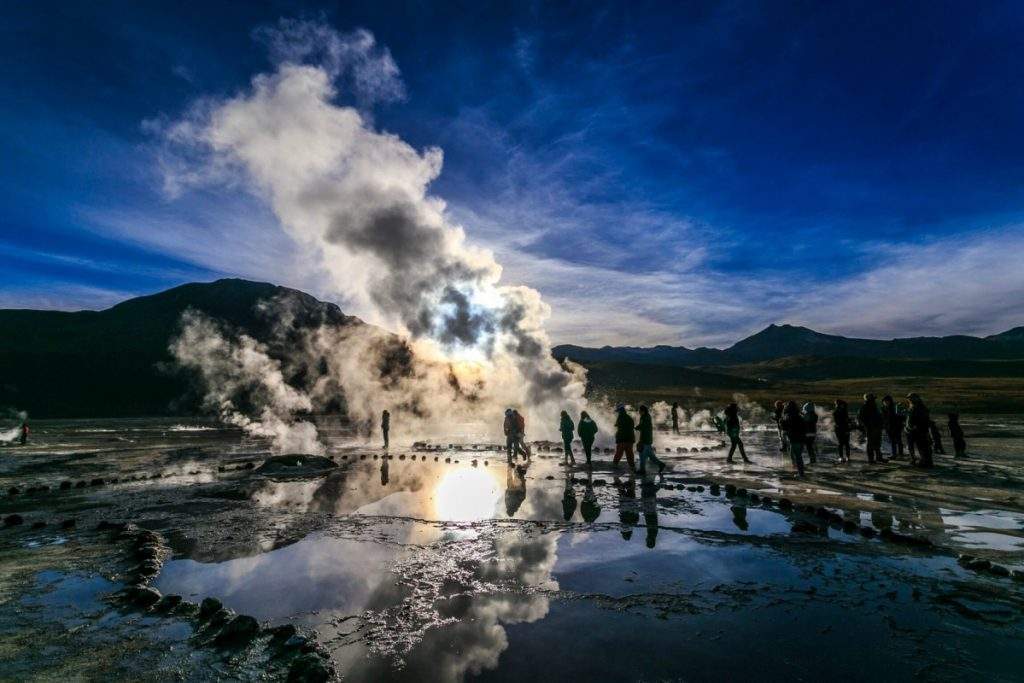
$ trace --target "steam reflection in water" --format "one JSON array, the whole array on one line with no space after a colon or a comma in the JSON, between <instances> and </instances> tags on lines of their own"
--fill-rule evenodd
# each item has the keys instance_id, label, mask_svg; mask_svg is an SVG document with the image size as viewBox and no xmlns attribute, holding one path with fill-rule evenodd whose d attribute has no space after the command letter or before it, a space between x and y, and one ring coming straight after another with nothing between
<instances>
[{"instance_id":1,"label":"steam reflection in water","mask_svg":"<svg viewBox=\"0 0 1024 683\"><path fill-rule=\"evenodd\" d=\"M433 496L436 518L442 521L478 521L495 517L500 491L498 483L489 470L473 469L459 469L444 473L434 489Z\"/></svg>"}]
</instances>

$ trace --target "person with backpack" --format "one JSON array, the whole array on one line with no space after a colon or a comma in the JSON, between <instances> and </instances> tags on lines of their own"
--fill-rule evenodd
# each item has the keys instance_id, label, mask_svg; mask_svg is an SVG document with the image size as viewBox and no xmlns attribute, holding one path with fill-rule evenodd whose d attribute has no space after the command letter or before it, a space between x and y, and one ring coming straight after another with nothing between
<instances>
[{"instance_id":1,"label":"person with backpack","mask_svg":"<svg viewBox=\"0 0 1024 683\"><path fill-rule=\"evenodd\" d=\"M805 425L805 445L809 458L810 464L815 464L817 459L816 444L816 436L818 417L813 403L809 401L804 404L802 411L802 415Z\"/></svg>"},{"instance_id":2,"label":"person with backpack","mask_svg":"<svg viewBox=\"0 0 1024 683\"><path fill-rule=\"evenodd\" d=\"M612 465L616 467L625 454L630 470L635 469L633 446L635 437L635 423L633 419L627 412L624 405L619 404L616 409L615 432L616 447Z\"/></svg>"},{"instance_id":3,"label":"person with backpack","mask_svg":"<svg viewBox=\"0 0 1024 683\"><path fill-rule=\"evenodd\" d=\"M933 467L932 448L930 437L930 413L920 396L916 393L912 393L907 396L911 406L907 418L906 430L908 435L908 439L912 441L917 455L917 464L922 467Z\"/></svg>"},{"instance_id":4,"label":"person with backpack","mask_svg":"<svg viewBox=\"0 0 1024 683\"><path fill-rule=\"evenodd\" d=\"M780 423L786 435L789 445L791 460L800 477L805 476L805 470L802 453L806 437L806 426L795 401L790 401L785 404Z\"/></svg>"},{"instance_id":5,"label":"person with backpack","mask_svg":"<svg viewBox=\"0 0 1024 683\"><path fill-rule=\"evenodd\" d=\"M581 411L580 418L577 427L577 432L580 438L589 469L591 466L591 461L593 445L598 429L596 422L592 419L586 411Z\"/></svg>"},{"instance_id":6,"label":"person with backpack","mask_svg":"<svg viewBox=\"0 0 1024 683\"><path fill-rule=\"evenodd\" d=\"M658 475L663 474L666 466L654 453L653 442L653 422L648 407L644 405L639 406L640 418L639 423L635 429L639 432L638 445L640 453L640 465L639 474L646 474L646 463L648 459L658 466Z\"/></svg>"},{"instance_id":7,"label":"person with backpack","mask_svg":"<svg viewBox=\"0 0 1024 683\"><path fill-rule=\"evenodd\" d=\"M878 407L875 395L867 392L864 396L864 402L857 414L859 428L863 431L867 440L867 457L869 463L884 462L881 451L882 423L882 417Z\"/></svg>"},{"instance_id":8,"label":"person with backpack","mask_svg":"<svg viewBox=\"0 0 1024 683\"><path fill-rule=\"evenodd\" d=\"M732 464L734 452L738 449L742 458L743 462L748 464L752 462L746 455L744 446L740 437L740 420L738 412L738 406L734 401L726 406L724 410L724 429L730 440L730 448L727 455L727 462Z\"/></svg>"},{"instance_id":9,"label":"person with backpack","mask_svg":"<svg viewBox=\"0 0 1024 683\"><path fill-rule=\"evenodd\" d=\"M572 450L572 442L574 435L575 426L567 411L561 410L559 430L563 441L563 449L564 457L569 459L572 465L575 465L575 459Z\"/></svg>"}]
</instances>

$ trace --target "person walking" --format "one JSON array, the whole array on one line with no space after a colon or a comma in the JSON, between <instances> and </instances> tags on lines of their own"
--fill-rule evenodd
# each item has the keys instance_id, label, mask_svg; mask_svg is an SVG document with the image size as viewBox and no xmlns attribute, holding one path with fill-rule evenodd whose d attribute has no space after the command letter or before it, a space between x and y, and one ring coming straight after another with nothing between
<instances>
[{"instance_id":1,"label":"person walking","mask_svg":"<svg viewBox=\"0 0 1024 683\"><path fill-rule=\"evenodd\" d=\"M513 408L513 415L515 427L514 438L515 436L515 445L517 450L517 454L523 456L529 461L531 454L529 446L525 442L525 417Z\"/></svg>"},{"instance_id":2,"label":"person walking","mask_svg":"<svg viewBox=\"0 0 1024 683\"><path fill-rule=\"evenodd\" d=\"M508 407L505 411L503 426L503 430L506 437L506 442L507 458L509 463L513 462L513 457L515 449L515 435L516 427L514 414L512 409Z\"/></svg>"},{"instance_id":3,"label":"person walking","mask_svg":"<svg viewBox=\"0 0 1024 683\"><path fill-rule=\"evenodd\" d=\"M890 446L890 458L902 458L904 454L904 449L902 433L902 418L899 413L898 406L891 395L887 395L882 398L882 407L881 409L883 430L888 438Z\"/></svg>"},{"instance_id":4,"label":"person walking","mask_svg":"<svg viewBox=\"0 0 1024 683\"><path fill-rule=\"evenodd\" d=\"M803 406L802 411L802 415L805 425L805 445L808 455L810 464L815 464L817 459L816 444L816 436L818 419L813 402L808 401Z\"/></svg>"},{"instance_id":5,"label":"person walking","mask_svg":"<svg viewBox=\"0 0 1024 683\"><path fill-rule=\"evenodd\" d=\"M740 436L740 420L738 412L738 405L734 402L727 405L723 412L725 417L724 424L725 430L730 440L730 448L727 455L727 462L732 464L734 452L738 449L744 463L751 463L745 453L745 449Z\"/></svg>"},{"instance_id":6,"label":"person walking","mask_svg":"<svg viewBox=\"0 0 1024 683\"><path fill-rule=\"evenodd\" d=\"M803 478L805 471L802 453L806 436L806 427L797 405L795 401L790 401L785 404L780 422L788 441L791 460L799 475Z\"/></svg>"},{"instance_id":7,"label":"person walking","mask_svg":"<svg viewBox=\"0 0 1024 683\"><path fill-rule=\"evenodd\" d=\"M787 438L781 423L785 406L784 402L780 400L776 400L774 404L774 420L776 425L780 443L780 451L784 452L788 450Z\"/></svg>"},{"instance_id":8,"label":"person walking","mask_svg":"<svg viewBox=\"0 0 1024 683\"><path fill-rule=\"evenodd\" d=\"M26 445L30 430L27 421L23 421L21 426L20 437L20 445Z\"/></svg>"},{"instance_id":9,"label":"person walking","mask_svg":"<svg viewBox=\"0 0 1024 683\"><path fill-rule=\"evenodd\" d=\"M381 426L384 444L383 448L388 450L389 446L390 412L386 409L382 411Z\"/></svg>"},{"instance_id":10,"label":"person walking","mask_svg":"<svg viewBox=\"0 0 1024 683\"><path fill-rule=\"evenodd\" d=\"M564 458L568 459L572 465L576 465L572 447L572 441L574 437L575 424L573 422L567 411L561 410L559 430L563 441L563 448Z\"/></svg>"},{"instance_id":11,"label":"person walking","mask_svg":"<svg viewBox=\"0 0 1024 683\"><path fill-rule=\"evenodd\" d=\"M834 432L838 445L840 462L849 463L851 452L850 439L850 420L847 403L841 399L836 399L832 415Z\"/></svg>"},{"instance_id":12,"label":"person walking","mask_svg":"<svg viewBox=\"0 0 1024 683\"><path fill-rule=\"evenodd\" d=\"M580 418L577 427L577 432L580 438L586 459L588 468L591 468L591 461L593 445L598 429L596 422L592 419L586 411L581 411Z\"/></svg>"},{"instance_id":13,"label":"person walking","mask_svg":"<svg viewBox=\"0 0 1024 683\"><path fill-rule=\"evenodd\" d=\"M617 413L615 423L615 435L616 447L613 459L613 466L617 466L623 455L625 455L630 469L635 470L634 454L633 450L635 423L633 419L627 412L624 405L619 404L616 409Z\"/></svg>"},{"instance_id":14,"label":"person walking","mask_svg":"<svg viewBox=\"0 0 1024 683\"><path fill-rule=\"evenodd\" d=\"M857 414L859 428L864 431L867 441L867 457L869 463L884 462L881 452L882 418L878 408L876 397L873 393L866 393L864 397L864 402Z\"/></svg>"},{"instance_id":15,"label":"person walking","mask_svg":"<svg viewBox=\"0 0 1024 683\"><path fill-rule=\"evenodd\" d=\"M907 397L911 405L907 418L906 430L908 435L908 440L912 440L917 456L917 464L922 467L933 467L933 461L929 427L930 421L930 413L920 396L916 393L911 393Z\"/></svg>"},{"instance_id":16,"label":"person walking","mask_svg":"<svg viewBox=\"0 0 1024 683\"><path fill-rule=\"evenodd\" d=\"M948 413L948 419L947 424L953 444L955 457L966 457L966 443L963 430L959 422L959 413Z\"/></svg>"},{"instance_id":17,"label":"person walking","mask_svg":"<svg viewBox=\"0 0 1024 683\"><path fill-rule=\"evenodd\" d=\"M635 429L639 432L638 445L640 453L640 465L639 474L646 474L646 463L648 459L658 466L658 475L663 474L666 466L654 453L653 442L653 422L648 407L644 405L639 406L640 418L639 423Z\"/></svg>"},{"instance_id":18,"label":"person walking","mask_svg":"<svg viewBox=\"0 0 1024 683\"><path fill-rule=\"evenodd\" d=\"M672 432L675 434L679 434L679 402L673 402L671 409L671 414Z\"/></svg>"}]
</instances>

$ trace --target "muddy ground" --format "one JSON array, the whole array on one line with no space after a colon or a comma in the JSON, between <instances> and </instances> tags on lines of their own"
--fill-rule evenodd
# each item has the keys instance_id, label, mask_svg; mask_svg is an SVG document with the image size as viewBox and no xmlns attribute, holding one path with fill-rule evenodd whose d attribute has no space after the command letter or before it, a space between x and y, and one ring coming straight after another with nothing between
<instances>
[{"instance_id":1,"label":"muddy ground","mask_svg":"<svg viewBox=\"0 0 1024 683\"><path fill-rule=\"evenodd\" d=\"M614 469L602 447L592 468L563 466L563 455L539 444L530 462L508 465L503 454L471 440L432 449L393 446L388 453L325 422L329 461L301 457L266 467L268 446L212 424L153 420L36 423L29 445L0 447L0 676L4 680L315 680L319 678L432 681L597 678L608 680L838 679L1019 680L1024 663L1024 553L1024 419L965 417L970 458L937 457L938 467L926 473L899 461L868 467L860 451L851 465L838 464L827 446L805 481L792 476L771 430L755 425L744 434L754 465L726 465L721 437L713 432L660 433L657 443L670 468L663 479Z\"/></svg>"}]
</instances>

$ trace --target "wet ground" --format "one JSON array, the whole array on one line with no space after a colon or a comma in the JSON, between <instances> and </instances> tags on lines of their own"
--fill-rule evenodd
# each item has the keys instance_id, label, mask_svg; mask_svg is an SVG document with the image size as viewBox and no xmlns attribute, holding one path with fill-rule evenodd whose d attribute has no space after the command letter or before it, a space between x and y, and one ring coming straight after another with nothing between
<instances>
[{"instance_id":1,"label":"wet ground","mask_svg":"<svg viewBox=\"0 0 1024 683\"><path fill-rule=\"evenodd\" d=\"M592 469L563 466L563 454L538 446L530 462L507 466L504 454L470 443L381 451L325 423L332 463L307 458L262 470L268 446L214 425L192 421L42 422L34 424L32 443L0 448L0 516L0 680L119 680L316 679L298 660L318 656L338 679L439 681L598 678L605 680L818 680L829 679L1020 680L1024 665L1024 583L1011 572L1024 569L1024 418L965 419L970 458L937 457L938 467L926 473L899 461L869 467L857 451L852 465L837 464L828 444L804 481L792 476L771 430L754 428L744 434L754 465L727 465L718 433L660 434L657 443L670 468L663 479L615 470L603 448ZM229 644L218 634L234 614L254 616L260 628ZM125 588L150 585L166 597L151 607ZM196 611L207 597L224 603L224 623Z\"/></svg>"}]
</instances>

